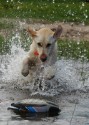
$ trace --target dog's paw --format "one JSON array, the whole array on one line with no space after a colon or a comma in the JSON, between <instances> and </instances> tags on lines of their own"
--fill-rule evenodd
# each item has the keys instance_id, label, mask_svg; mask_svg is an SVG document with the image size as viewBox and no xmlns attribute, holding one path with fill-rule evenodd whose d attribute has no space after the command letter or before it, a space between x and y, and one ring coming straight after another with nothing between
<instances>
[{"instance_id":1,"label":"dog's paw","mask_svg":"<svg viewBox=\"0 0 89 125\"><path fill-rule=\"evenodd\" d=\"M27 70L23 69L22 72L21 72L24 77L25 77L29 74L29 70Z\"/></svg>"}]
</instances>

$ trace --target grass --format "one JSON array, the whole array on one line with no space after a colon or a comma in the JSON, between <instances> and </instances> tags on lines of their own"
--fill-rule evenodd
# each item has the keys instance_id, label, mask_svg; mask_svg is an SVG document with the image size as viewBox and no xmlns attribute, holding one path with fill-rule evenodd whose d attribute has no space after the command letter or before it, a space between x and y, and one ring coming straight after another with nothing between
<instances>
[{"instance_id":1,"label":"grass","mask_svg":"<svg viewBox=\"0 0 89 125\"><path fill-rule=\"evenodd\" d=\"M3 29L13 29L14 27L13 23L9 23L8 21L8 24L5 20L4 22L0 22L0 30Z\"/></svg>"},{"instance_id":2,"label":"grass","mask_svg":"<svg viewBox=\"0 0 89 125\"><path fill-rule=\"evenodd\" d=\"M7 3L6 0L0 0L0 18L4 18L23 19L30 19L28 18L44 20L51 22L58 21L70 22L81 23L89 24L89 3L84 0L7 0ZM62 57L76 59L80 58L82 59L87 58L89 61L89 42L85 41L80 41L82 42L63 40L65 41L60 40L59 42L58 40L58 57L60 58ZM8 52L9 49L9 45L6 44L3 37L1 35L0 37L0 52L5 51L3 52ZM14 25L12 23L8 22L0 22L0 30L3 29L13 29L14 27ZM23 48L25 45L26 47L29 45L22 44ZM24 39L24 35L22 35L22 39Z\"/></svg>"},{"instance_id":3,"label":"grass","mask_svg":"<svg viewBox=\"0 0 89 125\"><path fill-rule=\"evenodd\" d=\"M80 42L65 40L62 40L58 41L58 57L61 58L62 57L66 58L70 59L68 58L76 59L80 59L85 60L83 59L89 60L89 42L87 41L80 41Z\"/></svg>"},{"instance_id":4,"label":"grass","mask_svg":"<svg viewBox=\"0 0 89 125\"><path fill-rule=\"evenodd\" d=\"M38 0L40 1L32 0L18 0L20 1L15 0L7 2L5 1L7 0L1 0L0 3L0 17L3 18L1 17L8 18L29 18L42 19L54 22L55 21L63 21L67 22L65 21L72 22L72 21L75 22L86 22L84 23L89 24L89 3L85 2L85 0Z\"/></svg>"},{"instance_id":5,"label":"grass","mask_svg":"<svg viewBox=\"0 0 89 125\"><path fill-rule=\"evenodd\" d=\"M4 39L0 34L0 52L2 52L3 45L4 41Z\"/></svg>"}]
</instances>

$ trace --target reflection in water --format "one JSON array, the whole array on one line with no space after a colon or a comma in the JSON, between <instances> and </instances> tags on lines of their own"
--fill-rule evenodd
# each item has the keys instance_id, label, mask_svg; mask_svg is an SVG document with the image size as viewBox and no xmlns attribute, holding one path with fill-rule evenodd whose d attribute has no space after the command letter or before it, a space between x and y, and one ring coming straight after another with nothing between
<instances>
[{"instance_id":1,"label":"reflection in water","mask_svg":"<svg viewBox=\"0 0 89 125\"><path fill-rule=\"evenodd\" d=\"M35 120L33 121L39 120L39 121L43 119L41 118L51 117L55 117L59 115L60 114L54 114L56 113L51 114L47 113L26 113L18 112L14 111L14 112L16 115L17 116L12 116L11 119L14 120L18 120L22 119L27 120Z\"/></svg>"}]
</instances>

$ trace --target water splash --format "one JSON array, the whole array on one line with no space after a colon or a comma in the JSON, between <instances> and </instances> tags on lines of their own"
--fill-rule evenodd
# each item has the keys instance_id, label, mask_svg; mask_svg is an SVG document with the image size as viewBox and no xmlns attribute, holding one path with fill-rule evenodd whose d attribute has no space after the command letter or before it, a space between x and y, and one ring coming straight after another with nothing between
<instances>
[{"instance_id":1,"label":"water splash","mask_svg":"<svg viewBox=\"0 0 89 125\"><path fill-rule=\"evenodd\" d=\"M57 61L55 65L57 68L56 73L54 78L50 80L45 80L42 71L37 77L35 72L34 74L34 77L32 82L31 83L30 76L26 77L26 78L21 75L21 70L22 62L26 55L28 54L21 45L21 39L19 34L18 32L15 36L14 35L10 41L11 43L10 51L12 52L10 54L2 55L0 55L0 77L1 75L0 82L2 83L6 83L6 84L9 88L14 87L19 87L25 89L29 89L32 93L32 95L39 93L39 94L46 95L54 95L59 94L63 92L70 92L76 90L88 91L89 87L89 69L89 63L87 62L82 62L78 60L76 61L72 60L68 60L62 59Z\"/></svg>"},{"instance_id":2,"label":"water splash","mask_svg":"<svg viewBox=\"0 0 89 125\"><path fill-rule=\"evenodd\" d=\"M21 78L22 80L20 71L21 69L21 65L22 61L26 54L26 53L22 47L21 48L21 43L19 34L17 33L15 36L14 35L10 41L11 45L10 47L11 51L10 49L11 53L10 54L2 55L1 56L1 62L0 71L2 72L2 76L1 78L3 82L9 82L7 83L11 82L9 83L16 81L16 82L21 80Z\"/></svg>"}]
</instances>

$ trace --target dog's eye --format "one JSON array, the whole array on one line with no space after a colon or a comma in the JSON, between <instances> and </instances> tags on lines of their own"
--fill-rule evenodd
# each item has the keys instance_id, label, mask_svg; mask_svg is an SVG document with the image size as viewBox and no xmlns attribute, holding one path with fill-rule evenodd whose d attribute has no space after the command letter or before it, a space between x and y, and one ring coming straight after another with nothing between
<instances>
[{"instance_id":1,"label":"dog's eye","mask_svg":"<svg viewBox=\"0 0 89 125\"><path fill-rule=\"evenodd\" d=\"M46 46L47 48L51 46L51 44L49 42Z\"/></svg>"},{"instance_id":2,"label":"dog's eye","mask_svg":"<svg viewBox=\"0 0 89 125\"><path fill-rule=\"evenodd\" d=\"M38 46L41 47L42 47L42 44L41 43L37 43Z\"/></svg>"}]
</instances>

